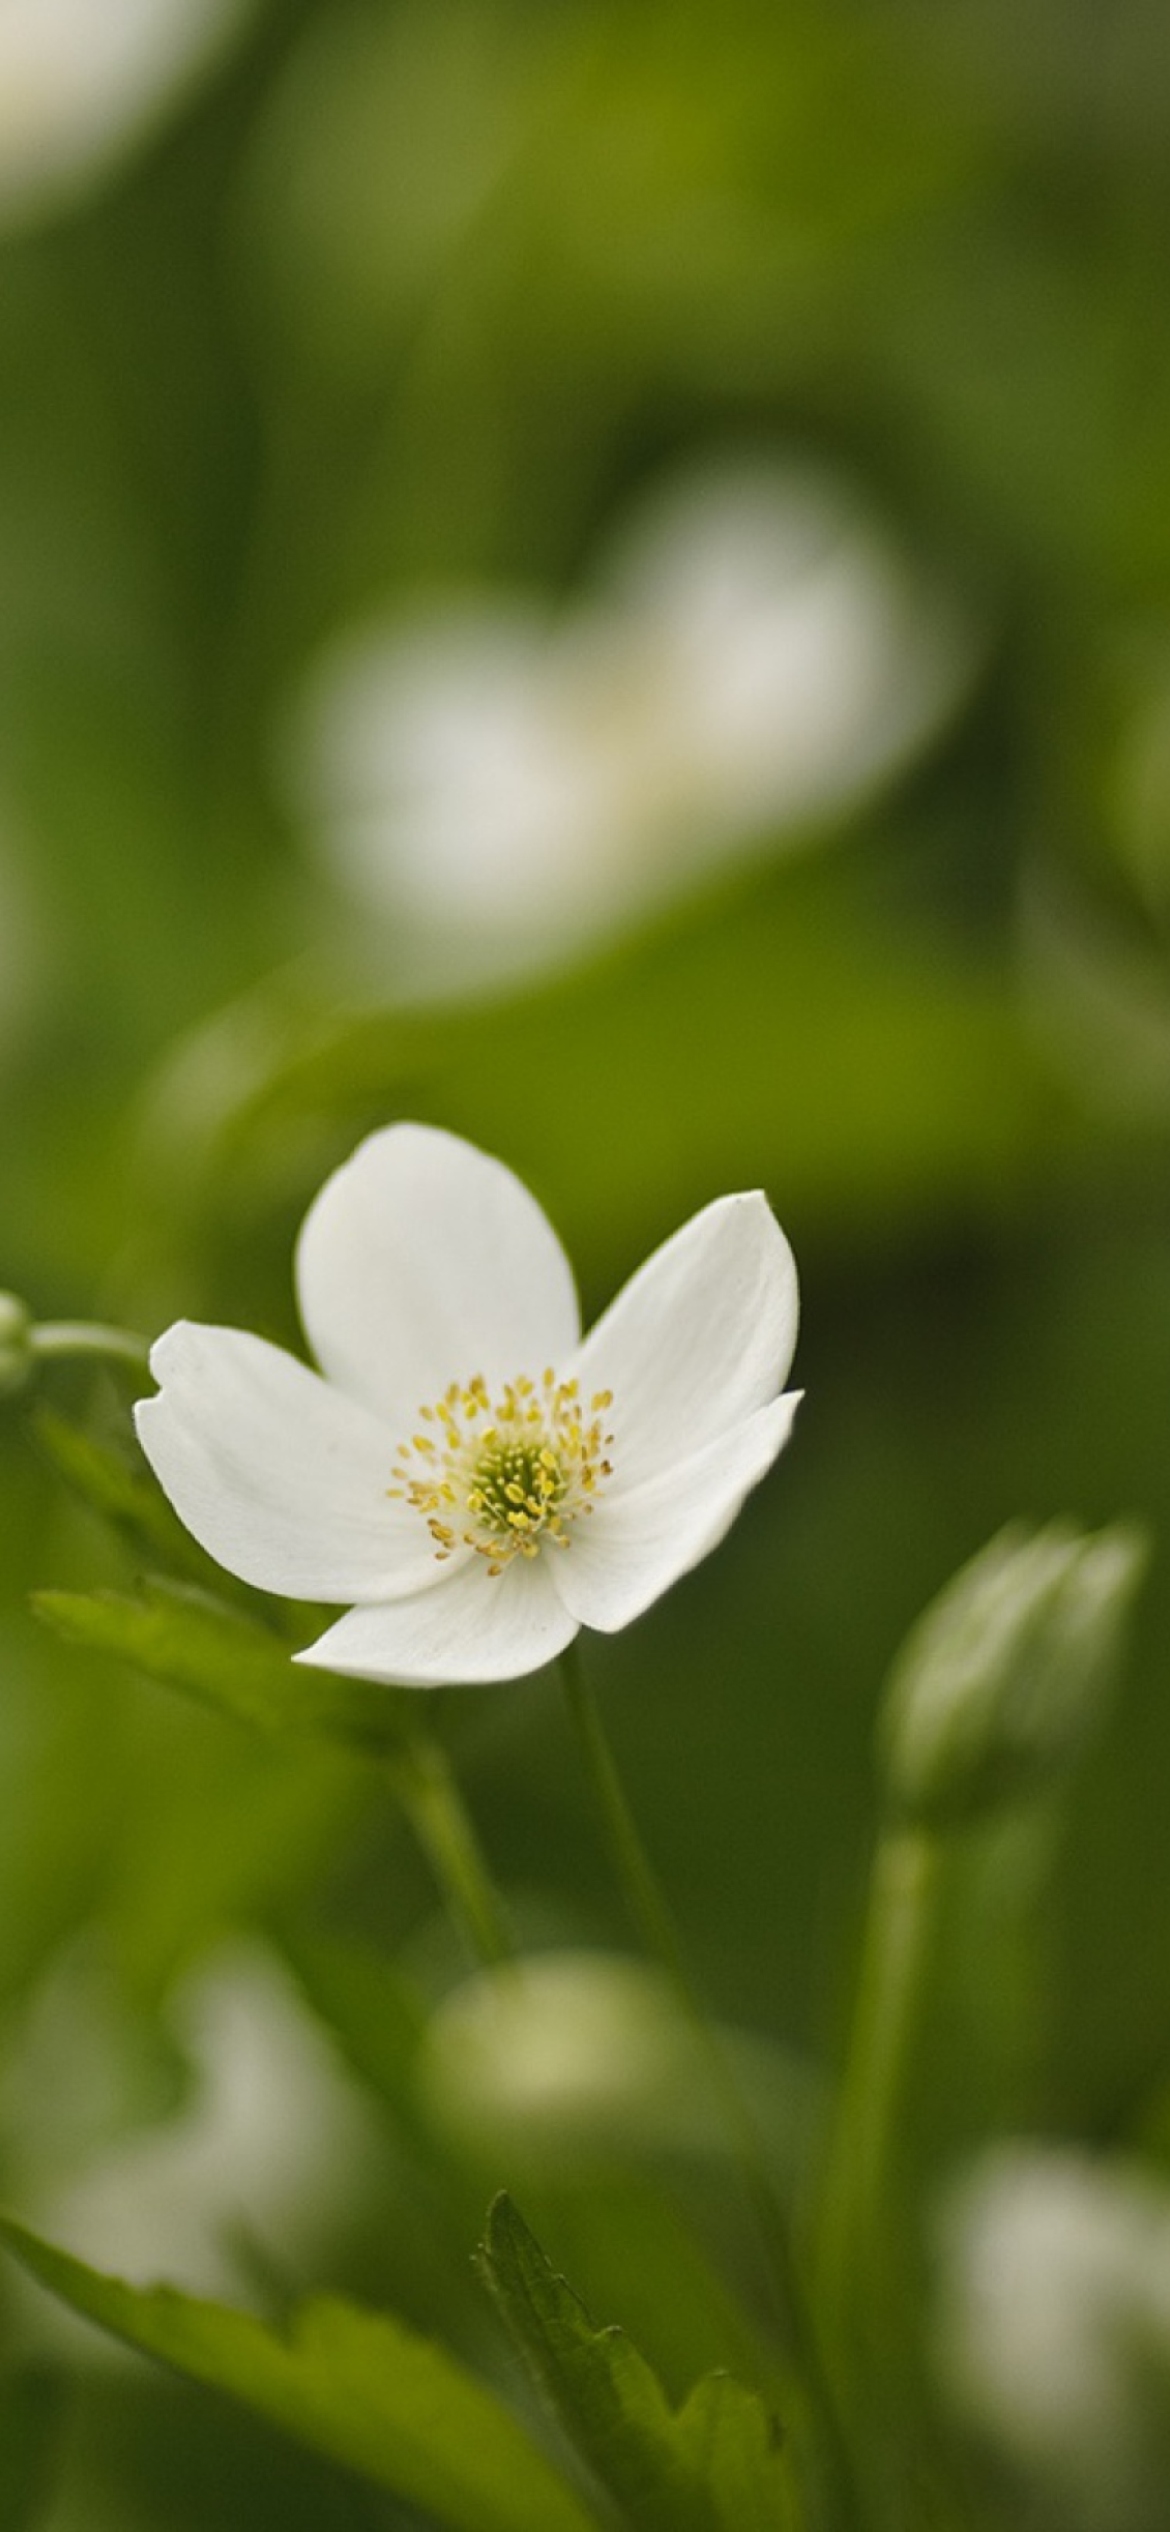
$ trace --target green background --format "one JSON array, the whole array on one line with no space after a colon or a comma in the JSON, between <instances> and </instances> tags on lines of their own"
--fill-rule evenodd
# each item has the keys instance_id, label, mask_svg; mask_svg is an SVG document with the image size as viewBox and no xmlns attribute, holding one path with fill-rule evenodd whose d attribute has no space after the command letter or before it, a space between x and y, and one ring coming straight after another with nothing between
<instances>
[{"instance_id":1,"label":"green background","mask_svg":"<svg viewBox=\"0 0 1170 2532\"><path fill-rule=\"evenodd\" d=\"M1170 751L1134 786L1133 740L1170 687L1170 71L1157 6L857 5L271 0L194 94L87 191L14 219L0 241L0 838L24 908L19 997L0 1040L2 1278L41 1315L116 1315L153 1333L181 1310L293 1338L290 1241L320 1178L371 1124L418 1115L486 1143L535 1186L574 1255L589 1312L691 1209L730 1186L763 1184L798 1252L804 1299L797 1437L717 1558L591 1662L633 1796L705 1989L725 2015L816 2054L837 2046L874 1817L871 1724L888 1659L925 1598L1008 1517L1143 1518L1156 1545L1129 1674L1060 1829L1040 1981L1018 2026L1002 2006L1018 1934L1011 1898L951 1976L935 2039L931 2148L945 2158L990 2120L1113 2143L1149 2131L1170 2065L1170 1723L1165 1676L1170 1370ZM338 622L421 585L516 581L571 598L621 509L674 463L741 441L839 466L978 629L979 666L948 725L895 784L810 849L715 880L586 961L484 1003L396 1012L282 806L273 733L315 648ZM164 2013L173 1982L232 1928L259 1926L291 1950L327 1932L451 1965L430 1928L435 1899L392 1804L353 1762L275 1750L44 1638L25 1609L29 1586L121 1580L129 1569L43 1466L17 1400L4 1410L0 1731L0 2014L14 2059L48 1966L82 1944L181 2089ZM201 2397L129 2369L75 2395L50 2526L157 2527L387 2523L408 2518ZM536 1939L624 1940L550 1682L439 1705L491 1858ZM436 2269L394 2163L357 2238L333 2242L327 2276L480 2342L473 2288ZM58 1371L53 1402L88 1414L92 1384ZM662 2321L659 2359L688 2366Z\"/></svg>"}]
</instances>

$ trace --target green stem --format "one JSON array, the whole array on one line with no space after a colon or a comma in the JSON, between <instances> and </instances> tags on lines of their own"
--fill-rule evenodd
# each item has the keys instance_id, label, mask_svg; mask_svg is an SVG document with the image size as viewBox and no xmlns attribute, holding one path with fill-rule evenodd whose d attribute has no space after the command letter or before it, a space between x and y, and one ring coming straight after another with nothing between
<instances>
[{"instance_id":1,"label":"green stem","mask_svg":"<svg viewBox=\"0 0 1170 2532\"><path fill-rule=\"evenodd\" d=\"M898 1826L885 1832L875 1857L850 2045L824 2181L820 2266L826 2314L849 2365L858 2331L868 2341L891 2329L890 2292L898 2277L899 2243L903 2242L901 2144L905 2129L906 2092L933 1943L941 1852L939 1841L925 1830ZM865 2329L865 2313L872 2315L872 2330Z\"/></svg>"},{"instance_id":2,"label":"green stem","mask_svg":"<svg viewBox=\"0 0 1170 2532\"><path fill-rule=\"evenodd\" d=\"M596 1701L585 1676L576 1641L561 1656L561 1668L570 1715L605 1832L606 1839L628 1909L646 1947L661 1962L693 2022L697 2018L704 2022L668 1904L643 1846L620 1779Z\"/></svg>"},{"instance_id":3,"label":"green stem","mask_svg":"<svg viewBox=\"0 0 1170 2532\"><path fill-rule=\"evenodd\" d=\"M130 1331L96 1323L60 1321L35 1324L30 1327L26 1340L28 1352L36 1359L89 1359L109 1361L138 1373L149 1373L150 1342Z\"/></svg>"},{"instance_id":4,"label":"green stem","mask_svg":"<svg viewBox=\"0 0 1170 2532\"><path fill-rule=\"evenodd\" d=\"M453 1916L480 1965L492 1968L513 1957L514 1947L503 1906L495 1889L470 1816L444 1750L434 1737L419 1730L388 1762L393 1788Z\"/></svg>"},{"instance_id":5,"label":"green stem","mask_svg":"<svg viewBox=\"0 0 1170 2532\"><path fill-rule=\"evenodd\" d=\"M764 2256L774 2316L779 2330L787 2390L802 2412L795 2424L805 2455L815 2519L837 2522L848 2514L847 2469L810 2322L794 2267L787 2223L763 2155L757 2131L687 1965L670 1910L630 1809L576 1642L560 1658L567 1705L614 1869L631 1917L648 1951L660 1962L694 2036L726 2125Z\"/></svg>"}]
</instances>

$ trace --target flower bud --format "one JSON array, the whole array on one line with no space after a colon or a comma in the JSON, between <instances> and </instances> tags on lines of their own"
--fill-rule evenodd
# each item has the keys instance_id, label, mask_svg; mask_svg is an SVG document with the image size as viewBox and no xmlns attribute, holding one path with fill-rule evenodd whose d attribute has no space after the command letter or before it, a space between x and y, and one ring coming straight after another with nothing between
<instances>
[{"instance_id":1,"label":"flower bud","mask_svg":"<svg viewBox=\"0 0 1170 2532\"><path fill-rule=\"evenodd\" d=\"M417 2060L416 2079L428 2114L465 2149L563 2179L579 2178L616 2157L722 2154L727 2146L727 2119L704 2051L661 1972L634 1959L583 1950L547 1952L476 1973L444 1997L432 2016ZM785 2169L799 2163L822 2108L810 2068L795 2056L732 2030L721 2039L744 2093L756 2104Z\"/></svg>"},{"instance_id":2,"label":"flower bud","mask_svg":"<svg viewBox=\"0 0 1170 2532\"><path fill-rule=\"evenodd\" d=\"M15 1295L0 1291L0 1398L20 1388L27 1377L33 1361L30 1340L32 1325L31 1316L25 1304Z\"/></svg>"},{"instance_id":3,"label":"flower bud","mask_svg":"<svg viewBox=\"0 0 1170 2532\"><path fill-rule=\"evenodd\" d=\"M1124 1619L1146 1558L1142 1534L1120 1525L1091 1536L1056 1521L1036 1532L1010 1525L952 1579L913 1628L893 1666L880 1729L887 1789L898 1811L925 1828L946 1828L987 1814L1038 1789L1073 1761L1087 1738L1109 1692Z\"/></svg>"}]
</instances>

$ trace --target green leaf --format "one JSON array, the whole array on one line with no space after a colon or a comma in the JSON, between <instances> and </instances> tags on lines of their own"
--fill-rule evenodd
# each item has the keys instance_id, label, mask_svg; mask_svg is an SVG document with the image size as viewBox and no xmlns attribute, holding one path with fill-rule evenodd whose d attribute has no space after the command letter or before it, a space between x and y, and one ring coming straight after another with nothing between
<instances>
[{"instance_id":1,"label":"green leaf","mask_svg":"<svg viewBox=\"0 0 1170 2532\"><path fill-rule=\"evenodd\" d=\"M563 2276L557 2274L508 2197L501 2195L490 2211L480 2265L506 2324L570 2440L619 2504L632 2532L792 2532L794 2517L790 2476L770 2419L758 2397L721 2373L707 2376L695 2387L680 2413L671 2410L657 2378L632 2341L618 2328L599 2329Z\"/></svg>"},{"instance_id":2,"label":"green leaf","mask_svg":"<svg viewBox=\"0 0 1170 2532\"><path fill-rule=\"evenodd\" d=\"M733 2532L779 2532L780 2526L798 2532L797 2506L787 2463L779 2446L776 2425L758 2396L726 2372L712 2372L696 2384L677 2417L677 2435L713 2492L718 2523Z\"/></svg>"},{"instance_id":3,"label":"green leaf","mask_svg":"<svg viewBox=\"0 0 1170 2532\"><path fill-rule=\"evenodd\" d=\"M285 1932L282 1942L284 1953L311 2009L325 2022L351 2067L380 2097L398 2109L406 2102L414 2109L418 2050L427 2026L427 2009L423 1993L382 1953L356 1940Z\"/></svg>"},{"instance_id":4,"label":"green leaf","mask_svg":"<svg viewBox=\"0 0 1170 2532\"><path fill-rule=\"evenodd\" d=\"M50 1408L41 1407L32 1418L32 1429L39 1447L68 1486L88 1507L122 1534L135 1550L168 1569L205 1581L211 1565L176 1517L155 1481L120 1450L90 1434Z\"/></svg>"},{"instance_id":5,"label":"green leaf","mask_svg":"<svg viewBox=\"0 0 1170 2532\"><path fill-rule=\"evenodd\" d=\"M246 1725L280 1736L322 1736L356 1746L396 1747L403 1736L395 1691L294 1664L288 1651L263 1627L194 1588L155 1581L133 1596L105 1590L89 1595L50 1589L32 1595L34 1612L72 1645L114 1656Z\"/></svg>"},{"instance_id":6,"label":"green leaf","mask_svg":"<svg viewBox=\"0 0 1170 2532\"><path fill-rule=\"evenodd\" d=\"M399 1968L381 1954L354 1941L285 1932L281 1947L310 2009L325 2024L333 2040L362 2084L372 2089L392 2117L397 2134L413 2156L413 2186L418 2195L437 2179L441 2182L445 2212L453 2215L452 2196L456 2172L465 2177L443 2132L430 2119L418 2085L418 2053L428 2020L424 1998ZM478 2199L469 2203L468 2223L474 2223ZM466 2227L460 2242L460 2262L465 2259Z\"/></svg>"},{"instance_id":7,"label":"green leaf","mask_svg":"<svg viewBox=\"0 0 1170 2532\"><path fill-rule=\"evenodd\" d=\"M6 2532L31 2532L39 2522L50 2493L50 2478L60 2433L63 2401L60 2377L40 2364L28 2364L12 2372L0 2385L0 2523Z\"/></svg>"},{"instance_id":8,"label":"green leaf","mask_svg":"<svg viewBox=\"0 0 1170 2532\"><path fill-rule=\"evenodd\" d=\"M304 2306L285 2336L244 2313L164 2288L143 2290L99 2272L1 2218L0 2238L28 2272L73 2309L133 2346L203 2384L224 2390L310 2447L433 2515L450 2532L597 2532L596 2521L495 2396L455 2359L390 2315L370 2313L331 2297Z\"/></svg>"}]
</instances>

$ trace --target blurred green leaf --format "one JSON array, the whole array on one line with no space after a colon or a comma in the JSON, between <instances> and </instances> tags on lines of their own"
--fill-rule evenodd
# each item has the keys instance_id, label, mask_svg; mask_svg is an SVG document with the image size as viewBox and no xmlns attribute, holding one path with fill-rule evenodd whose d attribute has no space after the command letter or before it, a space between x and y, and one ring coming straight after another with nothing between
<instances>
[{"instance_id":1,"label":"blurred green leaf","mask_svg":"<svg viewBox=\"0 0 1170 2532\"><path fill-rule=\"evenodd\" d=\"M298 1665L267 1631L194 1588L157 1582L144 1585L137 1597L105 1590L90 1595L49 1589L33 1595L34 1612L74 1646L121 1658L154 1679L179 1689L237 1721L278 1736L319 1736L375 1751L398 1746L403 1729L393 1691Z\"/></svg>"},{"instance_id":2,"label":"blurred green leaf","mask_svg":"<svg viewBox=\"0 0 1170 2532\"><path fill-rule=\"evenodd\" d=\"M368 1945L319 1935L301 1937L285 1934L282 1946L310 2005L328 2027L357 2076L397 2109L412 2099L415 2059L426 2024L425 2001L402 1970Z\"/></svg>"},{"instance_id":3,"label":"blurred green leaf","mask_svg":"<svg viewBox=\"0 0 1170 2532\"><path fill-rule=\"evenodd\" d=\"M596 2532L596 2521L490 2391L448 2354L391 2317L326 2298L303 2307L286 2338L249 2315L165 2288L141 2290L83 2264L10 2221L0 2219L0 2237L25 2269L74 2311L196 2381L228 2392L301 2441L431 2514L452 2532Z\"/></svg>"},{"instance_id":4,"label":"blurred green leaf","mask_svg":"<svg viewBox=\"0 0 1170 2532\"><path fill-rule=\"evenodd\" d=\"M177 1518L155 1482L121 1450L79 1427L50 1407L40 1407L31 1419L35 1439L55 1470L92 1511L119 1531L135 1550L169 1569L206 1581L210 1563Z\"/></svg>"},{"instance_id":5,"label":"blurred green leaf","mask_svg":"<svg viewBox=\"0 0 1170 2532\"><path fill-rule=\"evenodd\" d=\"M361 2082L370 2088L391 2116L396 2135L409 2154L416 2198L427 2199L430 2220L436 2228L456 2212L460 2167L447 2139L430 2118L417 2084L418 2054L428 2019L423 1995L401 1969L367 1944L318 1935L302 1936L285 1932L281 1945L307 2002ZM483 2192L469 2213L472 2224Z\"/></svg>"},{"instance_id":6,"label":"blurred green leaf","mask_svg":"<svg viewBox=\"0 0 1170 2532\"><path fill-rule=\"evenodd\" d=\"M50 2478L60 2434L62 2413L62 2387L57 2375L39 2364L29 2364L11 2372L0 2385L0 2520L5 2532L31 2532L41 2521L49 2493Z\"/></svg>"},{"instance_id":7,"label":"blurred green leaf","mask_svg":"<svg viewBox=\"0 0 1170 2532\"><path fill-rule=\"evenodd\" d=\"M143 1121L132 1210L150 1224L152 1274L167 1236L200 1243L217 1216L234 1230L243 1273L279 1206L303 1200L359 1133L399 1115L430 1118L498 1150L504 1113L506 1157L547 1203L571 1251L607 1275L714 1189L763 1183L786 1218L878 1231L977 1209L999 1214L1084 1141L1084 1126L1031 1038L1000 966L948 958L936 940L873 927L857 872L825 861L768 874L691 905L571 974L480 1005L394 1009L327 1006L301 975L284 975L185 1043L156 1082ZM501 1108L500 1083L524 1083L524 1096Z\"/></svg>"},{"instance_id":8,"label":"blurred green leaf","mask_svg":"<svg viewBox=\"0 0 1170 2532\"><path fill-rule=\"evenodd\" d=\"M771 2423L759 2398L722 2373L704 2377L678 2412L671 2410L656 2376L629 2337L619 2328L598 2329L564 2277L557 2274L506 2194L494 2201L479 2261L505 2322L566 2433L620 2505L632 2532L790 2532L794 2522L792 2484Z\"/></svg>"},{"instance_id":9,"label":"blurred green leaf","mask_svg":"<svg viewBox=\"0 0 1170 2532\"><path fill-rule=\"evenodd\" d=\"M101 1896L101 1915L128 1990L149 2004L163 1997L181 1967L228 1925L253 1923L273 1907L286 1907L321 1880L350 1849L380 1791L375 1770L339 1746L316 1740L278 1742L257 1733L245 1737L215 1729L193 1705L185 1713L157 1702L158 1736L139 1742L126 1808L117 1825Z\"/></svg>"},{"instance_id":10,"label":"blurred green leaf","mask_svg":"<svg viewBox=\"0 0 1170 2532\"><path fill-rule=\"evenodd\" d=\"M677 2438L712 2491L718 2521L724 2532L797 2532L796 2504L783 2455L778 2446L774 2425L759 2398L727 2373L713 2372L697 2383L677 2416Z\"/></svg>"}]
</instances>

